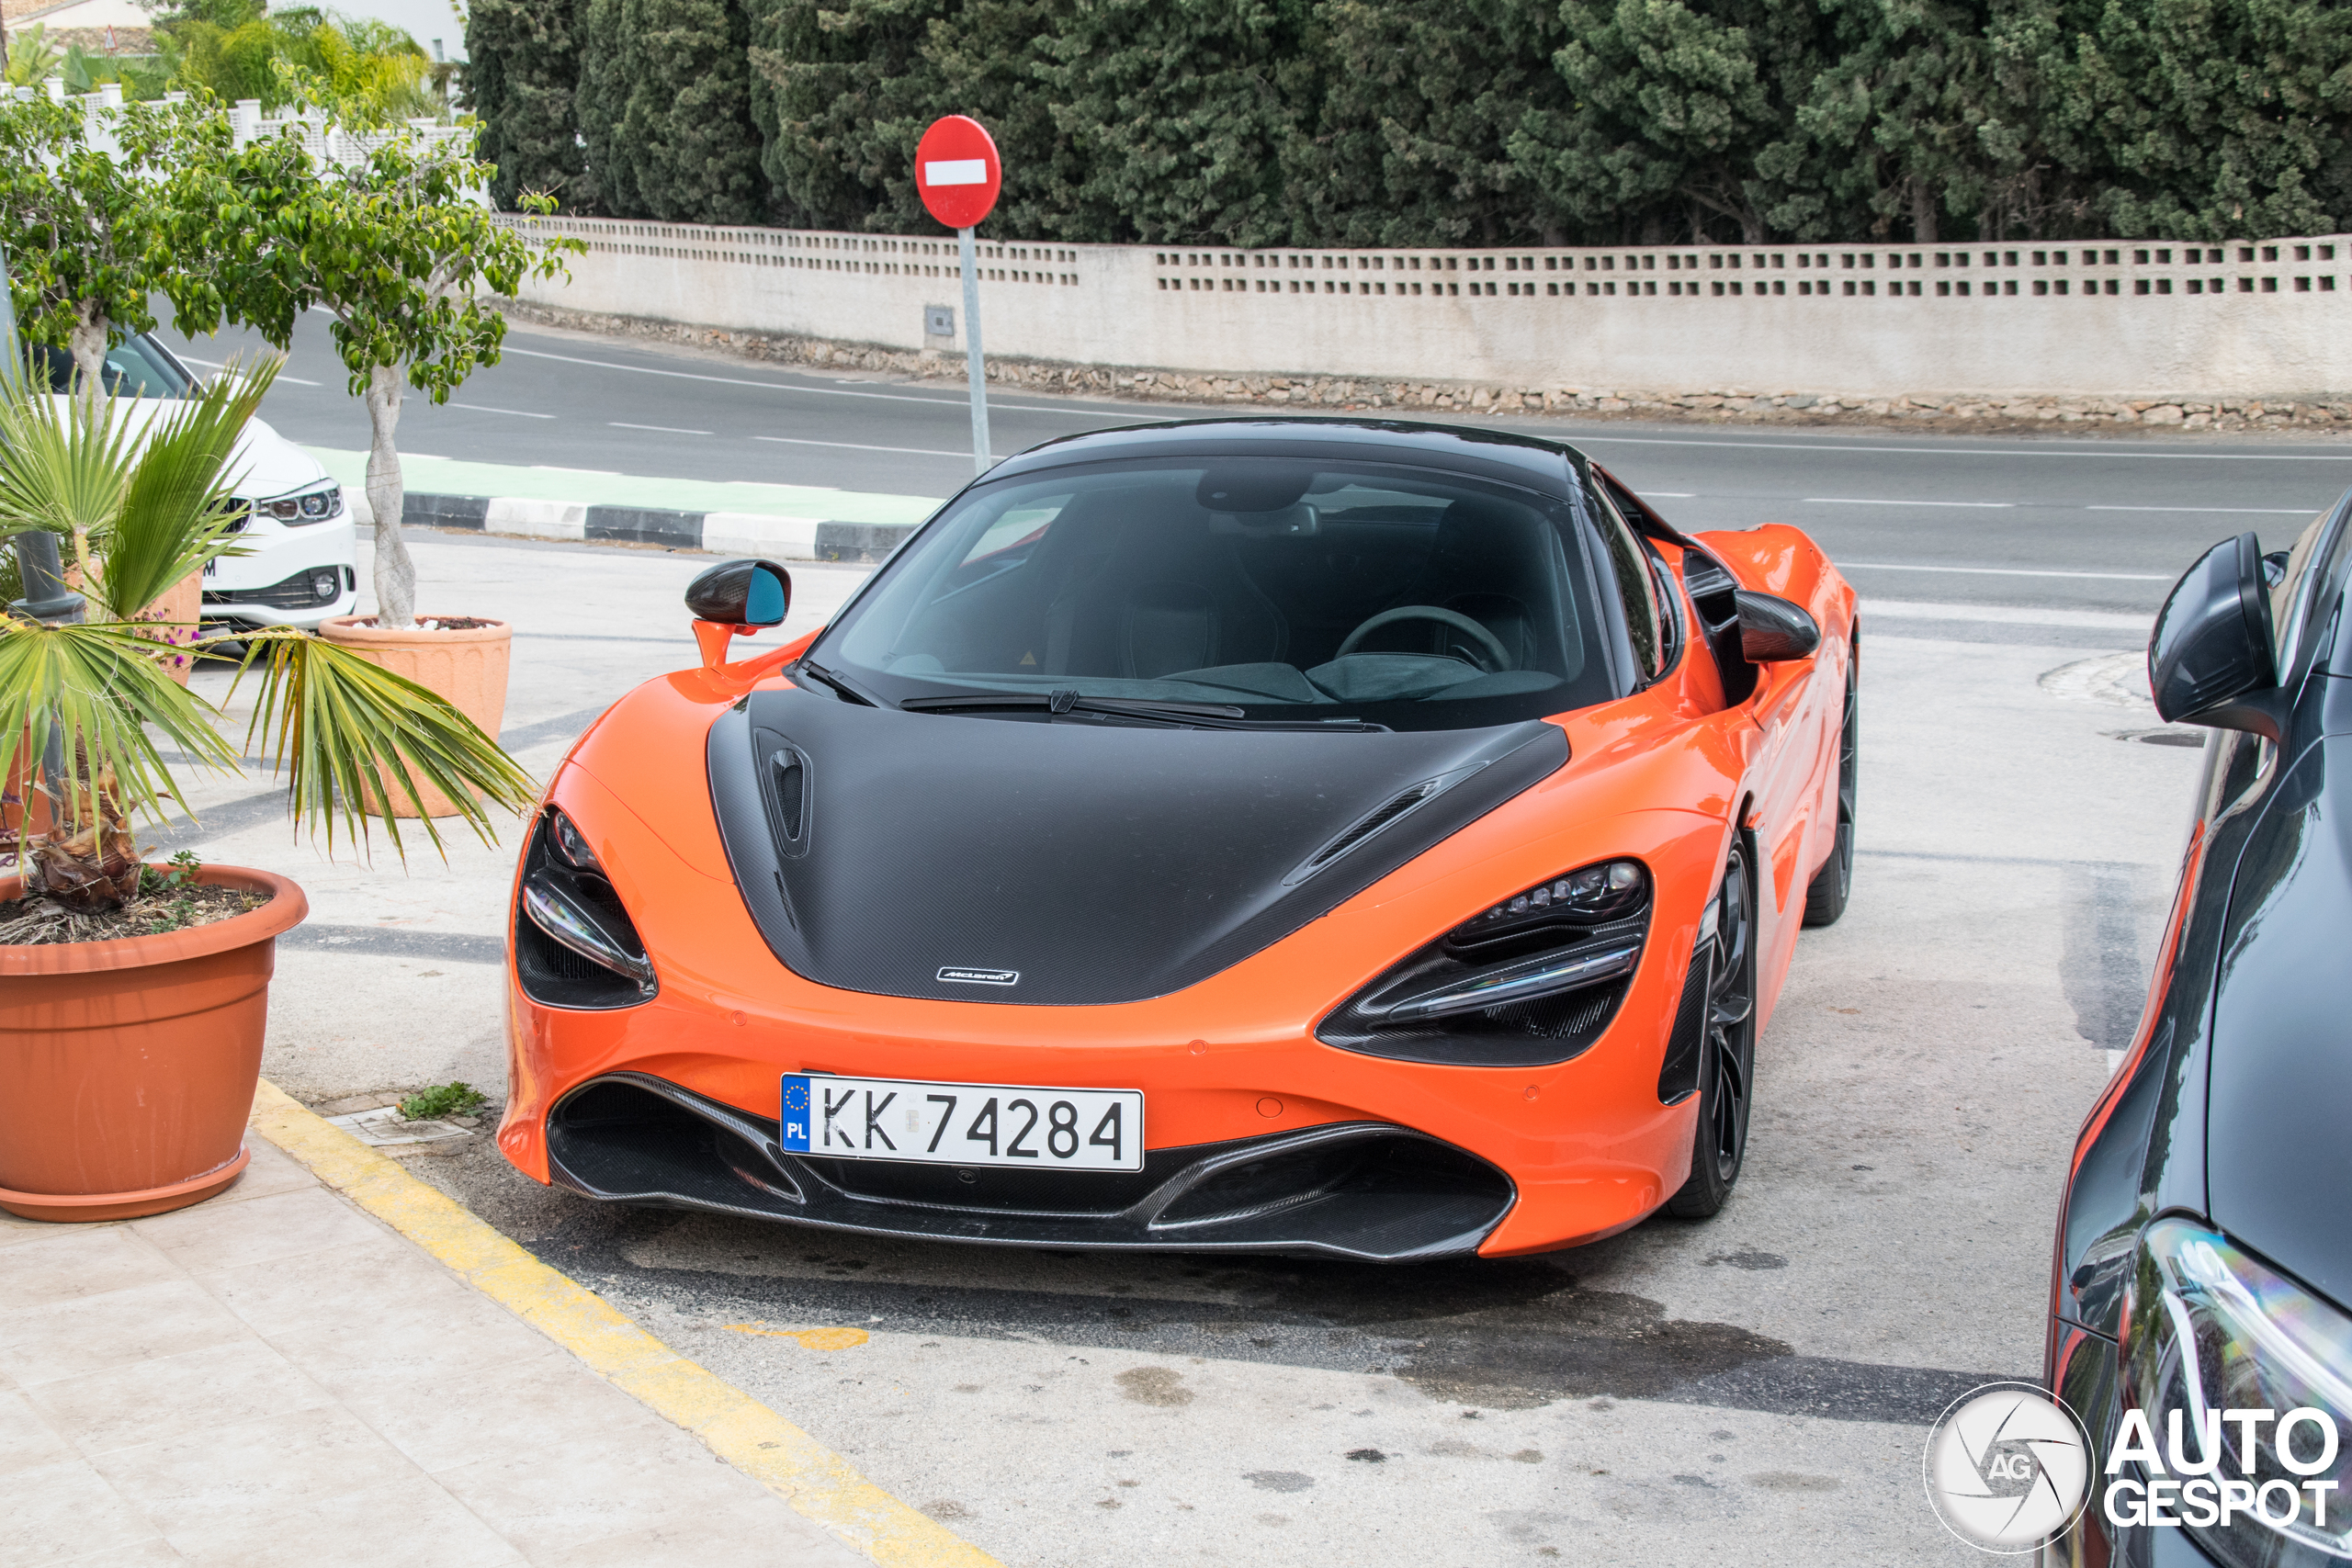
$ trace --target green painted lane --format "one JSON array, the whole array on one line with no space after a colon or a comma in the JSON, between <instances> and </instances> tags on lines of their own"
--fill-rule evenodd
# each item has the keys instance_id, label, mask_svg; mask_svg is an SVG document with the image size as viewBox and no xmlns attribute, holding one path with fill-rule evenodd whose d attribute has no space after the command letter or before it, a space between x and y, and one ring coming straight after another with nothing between
<instances>
[{"instance_id":1,"label":"green painted lane","mask_svg":"<svg viewBox=\"0 0 2352 1568\"><path fill-rule=\"evenodd\" d=\"M497 497L703 513L727 513L857 524L919 525L939 507L944 498L756 482L681 479L560 468L492 464L403 453L401 460L406 489L413 493ZM305 446L347 491L363 494L367 452Z\"/></svg>"}]
</instances>

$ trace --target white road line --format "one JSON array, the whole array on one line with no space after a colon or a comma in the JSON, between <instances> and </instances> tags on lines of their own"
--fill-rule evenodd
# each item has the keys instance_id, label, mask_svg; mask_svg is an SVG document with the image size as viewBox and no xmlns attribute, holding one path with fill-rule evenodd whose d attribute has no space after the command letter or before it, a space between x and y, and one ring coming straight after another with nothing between
<instances>
[{"instance_id":1,"label":"white road line","mask_svg":"<svg viewBox=\"0 0 2352 1568\"><path fill-rule=\"evenodd\" d=\"M2087 505L2083 510L2100 512L2235 514L2289 515L2309 517L2319 508L2276 508L2270 509L2205 507L2177 507L2104 505Z\"/></svg>"},{"instance_id":2,"label":"white road line","mask_svg":"<svg viewBox=\"0 0 2352 1568\"><path fill-rule=\"evenodd\" d=\"M2177 580L2172 574L2132 574L2060 570L1920 565L1838 561L1840 571L1855 570L2027 577L2169 582Z\"/></svg>"},{"instance_id":3,"label":"white road line","mask_svg":"<svg viewBox=\"0 0 2352 1568\"><path fill-rule=\"evenodd\" d=\"M912 455L925 455L968 459L972 455L969 450L956 451L937 449L923 449L807 439L767 436L753 436L753 440L780 444L800 445L822 447Z\"/></svg>"},{"instance_id":4,"label":"white road line","mask_svg":"<svg viewBox=\"0 0 2352 1568\"><path fill-rule=\"evenodd\" d=\"M2086 627L2134 631L2144 637L2153 620L2153 613L2139 614L1975 604L1962 602L1904 602L1864 597L1860 604L1863 616L1900 620L1929 620Z\"/></svg>"},{"instance_id":5,"label":"white road line","mask_svg":"<svg viewBox=\"0 0 2352 1568\"><path fill-rule=\"evenodd\" d=\"M444 406L476 412L547 420L552 420L559 417L553 414L526 411L512 410L453 401Z\"/></svg>"},{"instance_id":6,"label":"white road line","mask_svg":"<svg viewBox=\"0 0 2352 1568\"><path fill-rule=\"evenodd\" d=\"M1838 504L1983 509L2014 509L2018 503L1939 501L1913 501L1851 498L1799 497L1797 504Z\"/></svg>"},{"instance_id":7,"label":"white road line","mask_svg":"<svg viewBox=\"0 0 2352 1568\"><path fill-rule=\"evenodd\" d=\"M1606 444L1771 450L1808 453L1838 452L1950 457L2064 457L2067 458L2306 462L2352 462L2352 449L2342 453L2150 452L2120 449L2104 451L1971 448L1960 446L1925 448L1822 443L1724 441L1689 438L1615 437L1572 432L1561 439L1574 446Z\"/></svg>"},{"instance_id":8,"label":"white road line","mask_svg":"<svg viewBox=\"0 0 2352 1568\"><path fill-rule=\"evenodd\" d=\"M675 427L662 427L620 422L608 422L609 427L658 433L710 435L713 432Z\"/></svg>"},{"instance_id":9,"label":"white road line","mask_svg":"<svg viewBox=\"0 0 2352 1568\"><path fill-rule=\"evenodd\" d=\"M600 477L621 477L618 470L596 470L552 465L530 465L534 470Z\"/></svg>"},{"instance_id":10,"label":"white road line","mask_svg":"<svg viewBox=\"0 0 2352 1568\"><path fill-rule=\"evenodd\" d=\"M1693 499L1698 498L1695 492L1667 492L1646 491L1638 493L1645 499Z\"/></svg>"},{"instance_id":11,"label":"white road line","mask_svg":"<svg viewBox=\"0 0 2352 1568\"><path fill-rule=\"evenodd\" d=\"M969 406L959 397L928 397L778 383L648 367L638 367L508 346L503 346L502 353L587 367L786 392L914 402L953 411ZM1016 412L1075 414L1073 408L1002 403L990 400L990 408Z\"/></svg>"}]
</instances>

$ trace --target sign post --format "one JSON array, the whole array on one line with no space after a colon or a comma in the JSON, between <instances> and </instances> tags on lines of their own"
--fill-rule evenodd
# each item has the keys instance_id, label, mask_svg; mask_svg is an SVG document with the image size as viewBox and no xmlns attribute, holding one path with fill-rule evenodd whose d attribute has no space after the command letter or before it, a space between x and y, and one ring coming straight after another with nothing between
<instances>
[{"instance_id":1,"label":"sign post","mask_svg":"<svg viewBox=\"0 0 2352 1568\"><path fill-rule=\"evenodd\" d=\"M1001 167L994 142L983 127L967 117L951 114L933 122L920 140L916 153L918 192L927 209L936 220L958 232L969 389L976 472L985 474L992 461L987 413L975 230L993 208L1001 190Z\"/></svg>"}]
</instances>

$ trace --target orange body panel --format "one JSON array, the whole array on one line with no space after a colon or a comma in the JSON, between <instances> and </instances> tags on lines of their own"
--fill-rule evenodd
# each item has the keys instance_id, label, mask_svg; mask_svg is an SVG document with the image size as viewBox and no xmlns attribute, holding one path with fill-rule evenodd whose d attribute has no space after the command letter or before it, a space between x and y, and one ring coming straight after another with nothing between
<instances>
[{"instance_id":1,"label":"orange body panel","mask_svg":"<svg viewBox=\"0 0 2352 1568\"><path fill-rule=\"evenodd\" d=\"M1193 986L1150 1000L1103 1006L1040 1007L903 998L826 987L795 975L772 954L734 886L710 803L704 752L708 728L729 705L767 682L808 640L741 663L684 671L650 682L624 698L581 739L548 792L587 836L643 936L662 985L656 1000L614 1012L570 1011L532 1003L509 978L510 1097L498 1141L513 1164L547 1181L544 1119L573 1085L619 1068L645 1072L765 1118L778 1115L781 1075L806 1070L883 1077L1136 1089L1146 1093L1146 1144L1159 1149L1349 1121L1384 1121L1417 1129L1490 1160L1516 1182L1519 1198L1480 1250L1488 1255L1539 1251L1596 1239L1636 1224L1687 1178L1698 1100L1661 1106L1657 1081L1697 928L1736 825L1755 831L1762 865L1760 1006L1777 995L1802 915L1805 884L1833 845L1837 727L1854 603L1850 590L1800 532L1778 526L1705 539L1744 581L1808 606L1824 628L1816 658L1770 668L1750 701L1727 709L1711 658L1695 645L1665 678L1635 696L1557 716L1571 755L1560 770L1298 931ZM1315 1039L1316 1022L1374 976L1440 933L1536 881L1616 855L1645 862L1657 890L1650 937L1623 1007L1598 1043L1567 1063L1533 1068L1437 1067L1341 1051Z\"/></svg>"}]
</instances>

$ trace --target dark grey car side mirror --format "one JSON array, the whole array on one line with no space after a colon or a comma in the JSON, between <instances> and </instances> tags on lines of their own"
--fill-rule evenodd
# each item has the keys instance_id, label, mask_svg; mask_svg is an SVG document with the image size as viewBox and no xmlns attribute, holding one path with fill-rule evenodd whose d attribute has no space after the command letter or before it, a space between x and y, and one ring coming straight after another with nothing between
<instances>
[{"instance_id":1,"label":"dark grey car side mirror","mask_svg":"<svg viewBox=\"0 0 2352 1568\"><path fill-rule=\"evenodd\" d=\"M2166 721L2254 732L2276 741L2284 734L2285 703L2278 690L2271 613L2264 562L2256 534L2249 532L2216 545L2188 569L2166 600L2157 618L2149 649L2150 686L2159 716Z\"/></svg>"},{"instance_id":2,"label":"dark grey car side mirror","mask_svg":"<svg viewBox=\"0 0 2352 1568\"><path fill-rule=\"evenodd\" d=\"M1808 611L1789 600L1754 591L1739 590L1735 593L1742 657L1751 663L1783 661L1809 657L1818 649L1821 638L1819 626Z\"/></svg>"}]
</instances>

